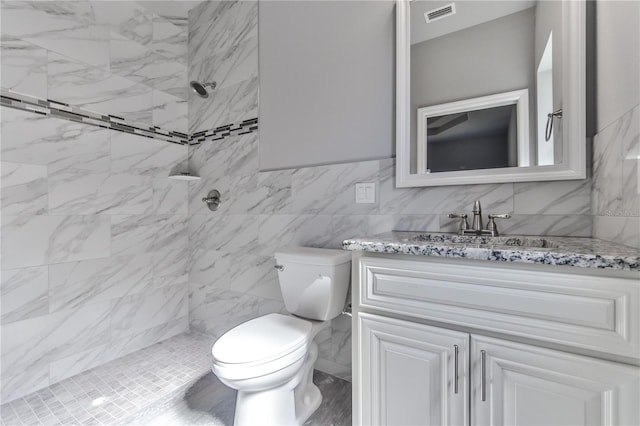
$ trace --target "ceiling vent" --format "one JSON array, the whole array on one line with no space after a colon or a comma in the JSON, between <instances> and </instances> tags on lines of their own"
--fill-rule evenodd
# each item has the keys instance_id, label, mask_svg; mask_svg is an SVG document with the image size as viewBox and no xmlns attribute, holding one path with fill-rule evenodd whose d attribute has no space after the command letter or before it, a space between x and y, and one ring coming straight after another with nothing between
<instances>
[{"instance_id":1,"label":"ceiling vent","mask_svg":"<svg viewBox=\"0 0 640 426\"><path fill-rule=\"evenodd\" d=\"M455 2L450 4L446 5L430 11L424 13L424 16L427 24L437 20L450 16L456 13Z\"/></svg>"}]
</instances>

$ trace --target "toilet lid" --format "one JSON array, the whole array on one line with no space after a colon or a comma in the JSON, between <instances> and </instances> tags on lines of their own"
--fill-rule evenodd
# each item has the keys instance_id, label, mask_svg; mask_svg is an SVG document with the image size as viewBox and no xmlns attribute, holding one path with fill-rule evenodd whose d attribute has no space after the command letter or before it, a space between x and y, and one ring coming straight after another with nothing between
<instances>
[{"instance_id":1,"label":"toilet lid","mask_svg":"<svg viewBox=\"0 0 640 426\"><path fill-rule=\"evenodd\" d=\"M295 350L306 343L312 327L310 322L287 315L277 314L270 314L248 321L227 332L215 342L212 348L212 354L215 361L230 364L241 364L261 362L265 362L282 357Z\"/></svg>"}]
</instances>

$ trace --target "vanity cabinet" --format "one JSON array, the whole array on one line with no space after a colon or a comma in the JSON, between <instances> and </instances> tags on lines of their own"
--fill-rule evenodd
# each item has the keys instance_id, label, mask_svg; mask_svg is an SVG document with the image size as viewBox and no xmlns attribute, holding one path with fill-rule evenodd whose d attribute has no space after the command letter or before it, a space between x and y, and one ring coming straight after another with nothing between
<instances>
[{"instance_id":1,"label":"vanity cabinet","mask_svg":"<svg viewBox=\"0 0 640 426\"><path fill-rule=\"evenodd\" d=\"M367 425L450 425L468 424L469 389L468 384L468 335L460 332L413 323L377 315L362 313L357 315L362 347L360 365L362 373L360 385L362 404L362 417L359 423Z\"/></svg>"},{"instance_id":2,"label":"vanity cabinet","mask_svg":"<svg viewBox=\"0 0 640 426\"><path fill-rule=\"evenodd\" d=\"M618 271L586 271L582 268L563 268L534 265L498 265L486 262L377 254L354 255L354 424L373 425L616 425L640 423L640 369L638 308L640 304L638 274Z\"/></svg>"},{"instance_id":3,"label":"vanity cabinet","mask_svg":"<svg viewBox=\"0 0 640 426\"><path fill-rule=\"evenodd\" d=\"M537 346L518 344L504 340L472 335L471 344L472 420L471 424L486 425L623 425L637 425L639 420L639 368L629 365L542 348ZM485 373L483 377L483 353Z\"/></svg>"}]
</instances>

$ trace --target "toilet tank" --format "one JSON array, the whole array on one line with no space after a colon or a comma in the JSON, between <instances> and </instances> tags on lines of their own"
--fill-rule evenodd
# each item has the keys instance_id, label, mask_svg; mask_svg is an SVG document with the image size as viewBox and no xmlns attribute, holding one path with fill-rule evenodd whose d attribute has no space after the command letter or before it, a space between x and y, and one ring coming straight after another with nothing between
<instances>
[{"instance_id":1,"label":"toilet tank","mask_svg":"<svg viewBox=\"0 0 640 426\"><path fill-rule=\"evenodd\" d=\"M278 271L279 282L286 309L297 316L317 320L328 320L336 317L342 312L345 303L350 281L351 261L351 253L342 250L299 247L291 247L278 250L275 254L276 264L282 267Z\"/></svg>"}]
</instances>

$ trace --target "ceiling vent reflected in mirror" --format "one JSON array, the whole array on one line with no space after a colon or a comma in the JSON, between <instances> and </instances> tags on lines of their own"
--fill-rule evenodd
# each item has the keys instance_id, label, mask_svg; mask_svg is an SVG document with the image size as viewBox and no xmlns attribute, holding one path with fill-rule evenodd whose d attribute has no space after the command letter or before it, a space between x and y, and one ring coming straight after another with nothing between
<instances>
[{"instance_id":1,"label":"ceiling vent reflected in mirror","mask_svg":"<svg viewBox=\"0 0 640 426\"><path fill-rule=\"evenodd\" d=\"M446 5L430 11L425 12L424 15L426 23L428 23L454 15L456 13L455 2L450 4Z\"/></svg>"}]
</instances>

